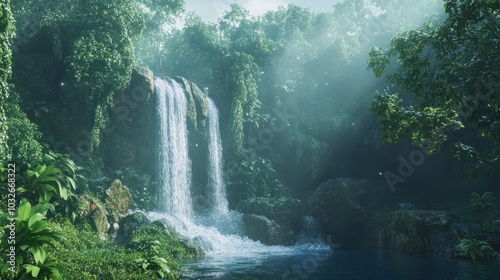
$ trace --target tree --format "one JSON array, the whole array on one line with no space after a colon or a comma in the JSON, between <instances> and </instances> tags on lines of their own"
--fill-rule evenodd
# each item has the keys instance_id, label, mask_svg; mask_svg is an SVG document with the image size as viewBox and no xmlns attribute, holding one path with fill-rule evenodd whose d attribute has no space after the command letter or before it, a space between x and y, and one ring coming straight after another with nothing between
<instances>
[{"instance_id":1,"label":"tree","mask_svg":"<svg viewBox=\"0 0 500 280\"><path fill-rule=\"evenodd\" d=\"M409 135L415 145L423 145L431 152L437 152L445 143L450 145L450 151L453 157L458 159L464 154L478 161L473 173L482 165L487 165L499 171L500 139L500 97L498 93L500 82L500 51L497 46L500 35L500 0L447 0L444 5L448 18L440 25L435 27L431 24L404 33L392 39L390 48L385 50L374 48L370 53L369 66L377 77L384 77L391 83L392 88L376 94L370 110L379 117L385 140L391 142L397 141ZM473 131L478 140L471 140L469 131ZM477 145L481 141L486 141L488 145ZM404 92L399 95L398 90Z\"/></svg>"}]
</instances>

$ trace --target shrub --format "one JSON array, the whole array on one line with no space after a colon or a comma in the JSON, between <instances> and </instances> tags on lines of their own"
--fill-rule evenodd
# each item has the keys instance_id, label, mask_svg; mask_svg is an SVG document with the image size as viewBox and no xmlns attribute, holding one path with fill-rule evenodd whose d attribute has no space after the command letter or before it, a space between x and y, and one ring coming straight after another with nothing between
<instances>
[{"instance_id":1,"label":"shrub","mask_svg":"<svg viewBox=\"0 0 500 280\"><path fill-rule=\"evenodd\" d=\"M480 208L484 211L485 209L495 207L494 199L493 197L493 193L489 192L485 192L481 195L478 193L474 192L471 194L470 205L471 207L476 208Z\"/></svg>"},{"instance_id":2,"label":"shrub","mask_svg":"<svg viewBox=\"0 0 500 280\"><path fill-rule=\"evenodd\" d=\"M128 247L132 248L139 251L143 251L146 249L144 244L151 244L160 241L156 248L158 255L164 256L168 258L191 258L201 256L202 252L200 248L192 246L183 242L179 234L172 228L170 228L166 231L158 226L159 225L152 224L135 229L132 235L131 243L130 241ZM179 268L174 266L177 270Z\"/></svg>"},{"instance_id":3,"label":"shrub","mask_svg":"<svg viewBox=\"0 0 500 280\"><path fill-rule=\"evenodd\" d=\"M146 280L155 279L155 271L143 271L139 265L134 261L144 255L136 250L124 248L100 239L97 233L93 231L88 224L72 225L67 219L61 222L62 231L65 237L64 241L56 245L55 250L51 250L49 254L54 256L57 260L56 264L64 279L69 280L86 280L109 279L138 280Z\"/></svg>"},{"instance_id":4,"label":"shrub","mask_svg":"<svg viewBox=\"0 0 500 280\"><path fill-rule=\"evenodd\" d=\"M25 201L19 206L17 219L15 223L16 234L15 239L17 274L20 279L28 279L30 275L35 278L42 279L62 279L57 268L56 269L55 263L51 258L47 256L46 245L53 246L54 241L60 241L62 237L59 226L51 225L46 221L46 212L51 206L47 204L39 204L32 207L28 201ZM6 231L8 228L8 214L3 214L0 218L0 223ZM1 270L1 274L6 276L8 273L9 263L3 262L4 264ZM8 250L2 247L3 251Z\"/></svg>"},{"instance_id":5,"label":"shrub","mask_svg":"<svg viewBox=\"0 0 500 280\"><path fill-rule=\"evenodd\" d=\"M461 239L458 245L459 249L463 252L468 256L472 258L473 262L475 262L476 258L489 259L494 251L493 249L487 242L474 239Z\"/></svg>"}]
</instances>

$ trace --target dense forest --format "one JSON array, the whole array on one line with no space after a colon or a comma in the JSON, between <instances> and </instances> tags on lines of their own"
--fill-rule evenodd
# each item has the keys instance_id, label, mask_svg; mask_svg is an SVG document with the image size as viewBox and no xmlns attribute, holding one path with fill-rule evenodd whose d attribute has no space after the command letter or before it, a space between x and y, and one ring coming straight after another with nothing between
<instances>
[{"instance_id":1,"label":"dense forest","mask_svg":"<svg viewBox=\"0 0 500 280\"><path fill-rule=\"evenodd\" d=\"M291 4L255 17L241 5L233 4L216 22L205 22L193 12L187 12L183 0L0 0L0 279L305 279L298 271L298 278L287 278L285 270L265 278L258 275L196 278L182 265L186 259L202 262L218 249L217 242L198 232L196 237L184 233L179 221L151 218L162 213L186 221L187 232L193 232L190 223L217 228L223 235L262 245L269 250L286 251L301 244L304 235L314 235L329 250L375 251L444 256L465 263L473 276L476 263L495 270L500 259L500 0L345 0L322 13ZM177 204L177 172L187 172L186 183L190 210L181 218L171 204ZM181 89L186 102L162 123L163 88L172 95ZM164 147L179 137L186 140L186 156L180 161L178 146ZM172 125L175 117L185 113L186 132ZM232 233L229 225L240 224L244 233ZM310 279L361 279L316 277L310 272ZM390 279L445 279L403 277ZM473 279L490 279L486 274Z\"/></svg>"}]
</instances>

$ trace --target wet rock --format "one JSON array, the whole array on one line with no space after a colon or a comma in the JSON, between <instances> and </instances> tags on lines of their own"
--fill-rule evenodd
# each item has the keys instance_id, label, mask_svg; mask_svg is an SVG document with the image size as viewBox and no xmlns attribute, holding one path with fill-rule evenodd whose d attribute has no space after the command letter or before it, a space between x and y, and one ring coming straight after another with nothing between
<instances>
[{"instance_id":1,"label":"wet rock","mask_svg":"<svg viewBox=\"0 0 500 280\"><path fill-rule=\"evenodd\" d=\"M142 226L151 224L151 222L144 214L140 212L136 212L125 217L121 219L119 223L119 228L115 240L119 243L124 244L128 243L131 239L131 235L134 230Z\"/></svg>"},{"instance_id":2,"label":"wet rock","mask_svg":"<svg viewBox=\"0 0 500 280\"><path fill-rule=\"evenodd\" d=\"M291 230L287 230L283 228L274 221L267 218L266 217L253 214L244 214L243 218L246 234L249 238L255 241L259 241L267 245L293 245L297 239Z\"/></svg>"},{"instance_id":3,"label":"wet rock","mask_svg":"<svg viewBox=\"0 0 500 280\"><path fill-rule=\"evenodd\" d=\"M119 223L120 219L124 217L128 214L131 202L132 197L130 192L128 188L122 184L120 180L114 180L111 185L106 191L105 205L110 215L111 219L113 223Z\"/></svg>"},{"instance_id":4,"label":"wet rock","mask_svg":"<svg viewBox=\"0 0 500 280\"><path fill-rule=\"evenodd\" d=\"M187 110L188 118L191 123L196 130L198 130L205 126L206 120L208 116L208 106L207 101L203 92L199 89L197 85L186 79L182 77L172 77L175 81L179 83L184 89L187 101Z\"/></svg>"},{"instance_id":5,"label":"wet rock","mask_svg":"<svg viewBox=\"0 0 500 280\"><path fill-rule=\"evenodd\" d=\"M206 251L209 251L213 249L213 246L211 242L206 237L200 236L195 236L197 237L193 238L193 243L197 246L202 248Z\"/></svg>"}]
</instances>

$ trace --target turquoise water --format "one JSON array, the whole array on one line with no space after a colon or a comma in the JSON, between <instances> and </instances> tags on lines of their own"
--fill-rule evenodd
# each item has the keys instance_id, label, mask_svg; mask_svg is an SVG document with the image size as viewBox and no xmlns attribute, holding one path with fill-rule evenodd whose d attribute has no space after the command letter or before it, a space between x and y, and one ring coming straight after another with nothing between
<instances>
[{"instance_id":1,"label":"turquoise water","mask_svg":"<svg viewBox=\"0 0 500 280\"><path fill-rule=\"evenodd\" d=\"M271 255L264 253L250 257L232 257L228 255L212 255L196 261L183 262L183 267L187 271L184 279L210 279L233 280L245 279L260 280L277 280L281 279L294 280L308 279L315 280L362 280L366 279L381 280L465 280L500 280L500 263L496 262L486 263L444 259L425 256L398 254L382 254L375 252L348 251L338 250L333 251L325 250L316 251L310 250L295 250L294 254Z\"/></svg>"}]
</instances>

